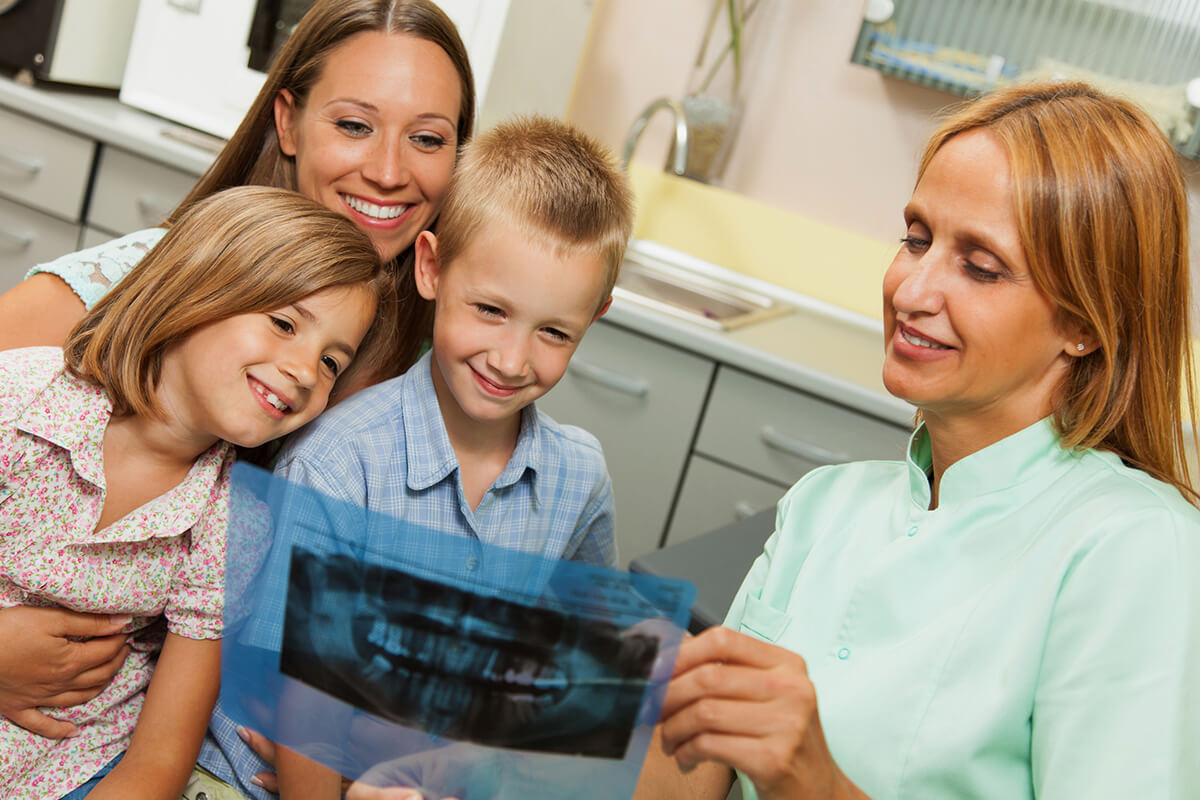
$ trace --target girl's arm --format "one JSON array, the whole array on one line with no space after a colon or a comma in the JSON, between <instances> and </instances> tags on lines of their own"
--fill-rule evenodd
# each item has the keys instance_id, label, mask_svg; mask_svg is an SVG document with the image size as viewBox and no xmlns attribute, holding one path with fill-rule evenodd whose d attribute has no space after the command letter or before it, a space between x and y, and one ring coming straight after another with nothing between
<instances>
[{"instance_id":1,"label":"girl's arm","mask_svg":"<svg viewBox=\"0 0 1200 800\"><path fill-rule=\"evenodd\" d=\"M89 800L128 800L132 798L161 798L165 800L178 800L194 767L219 689L220 663L220 641L190 639L168 633L128 750L119 764L89 795Z\"/></svg>"},{"instance_id":2,"label":"girl's arm","mask_svg":"<svg viewBox=\"0 0 1200 800\"><path fill-rule=\"evenodd\" d=\"M85 312L84 304L64 280L53 274L39 273L26 279L0 296L0 350L40 345L62 346L68 334Z\"/></svg>"}]
</instances>

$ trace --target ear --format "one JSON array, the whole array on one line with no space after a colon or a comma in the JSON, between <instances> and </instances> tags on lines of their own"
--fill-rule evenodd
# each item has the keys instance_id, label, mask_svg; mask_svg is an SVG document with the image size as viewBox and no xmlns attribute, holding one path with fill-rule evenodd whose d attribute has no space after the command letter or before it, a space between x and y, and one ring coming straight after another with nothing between
<instances>
[{"instance_id":1,"label":"ear","mask_svg":"<svg viewBox=\"0 0 1200 800\"><path fill-rule=\"evenodd\" d=\"M612 296L610 295L596 313L592 320L593 324L596 321L608 311L612 302Z\"/></svg>"},{"instance_id":2,"label":"ear","mask_svg":"<svg viewBox=\"0 0 1200 800\"><path fill-rule=\"evenodd\" d=\"M275 125L281 151L287 156L294 157L297 151L296 130L295 122L298 112L293 94L288 89L281 89L275 98L273 105Z\"/></svg>"},{"instance_id":3,"label":"ear","mask_svg":"<svg viewBox=\"0 0 1200 800\"><path fill-rule=\"evenodd\" d=\"M440 270L437 258L437 238L431 231L422 231L418 236L414 244L414 275L416 286L421 297L427 300L435 300L437 295L437 287L440 276Z\"/></svg>"},{"instance_id":4,"label":"ear","mask_svg":"<svg viewBox=\"0 0 1200 800\"><path fill-rule=\"evenodd\" d=\"M1095 333L1088 327L1080 323L1068 326L1067 340L1064 346L1064 353L1070 357L1082 357L1090 354L1098 349L1100 345Z\"/></svg>"}]
</instances>

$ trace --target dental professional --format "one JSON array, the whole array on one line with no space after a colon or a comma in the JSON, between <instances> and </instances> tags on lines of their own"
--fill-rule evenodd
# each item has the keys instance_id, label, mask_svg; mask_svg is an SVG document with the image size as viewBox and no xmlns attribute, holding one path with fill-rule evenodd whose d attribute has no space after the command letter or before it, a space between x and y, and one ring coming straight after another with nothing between
<instances>
[{"instance_id":1,"label":"dental professional","mask_svg":"<svg viewBox=\"0 0 1200 800\"><path fill-rule=\"evenodd\" d=\"M256 184L296 190L350 219L371 238L381 259L396 273L400 307L389 362L376 364L361 381L340 388L340 396L403 372L414 362L430 330L431 308L416 292L412 266L413 244L418 234L431 226L440 209L461 146L473 132L475 93L467 52L452 21L430 0L317 0L284 45L246 117L207 172L161 227L138 232L34 268L26 280L0 297L0 349L37 345L62 345L69 330L110 287L130 272L184 210L217 191L235 185ZM38 708L74 706L99 694L120 667L129 649L117 632L126 621L53 609L18 606L0 612L0 714L35 733L55 738L71 735L75 726L42 713Z\"/></svg>"},{"instance_id":2,"label":"dental professional","mask_svg":"<svg viewBox=\"0 0 1200 800\"><path fill-rule=\"evenodd\" d=\"M808 472L779 503L776 529L736 595L725 623L683 643L637 797L723 798L737 773L747 798L1085 798L1200 797L1200 517L1185 458L1183 419L1193 420L1187 198L1175 152L1151 119L1134 105L1079 83L1044 83L1002 89L970 102L942 123L927 146L904 218L907 230L884 280L885 387L920 411L905 461L839 465Z\"/></svg>"}]
</instances>

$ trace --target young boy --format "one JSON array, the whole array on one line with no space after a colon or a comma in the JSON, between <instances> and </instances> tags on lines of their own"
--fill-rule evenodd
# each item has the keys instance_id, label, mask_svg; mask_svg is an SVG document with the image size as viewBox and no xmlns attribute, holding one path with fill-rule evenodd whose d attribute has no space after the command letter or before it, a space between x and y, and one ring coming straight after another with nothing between
<instances>
[{"instance_id":1,"label":"young boy","mask_svg":"<svg viewBox=\"0 0 1200 800\"><path fill-rule=\"evenodd\" d=\"M609 152L566 124L532 116L500 125L469 143L462 155L435 233L423 232L415 243L415 275L419 294L435 303L432 350L404 375L362 391L325 413L280 455L275 474L345 502L438 531L472 537L485 544L609 566L618 564L613 533L611 484L598 441L584 430L556 423L532 404L559 381L588 327L607 310L632 227L633 203L629 184ZM294 785L313 791L319 782L303 776L305 760L281 748L278 767L284 800Z\"/></svg>"}]
</instances>

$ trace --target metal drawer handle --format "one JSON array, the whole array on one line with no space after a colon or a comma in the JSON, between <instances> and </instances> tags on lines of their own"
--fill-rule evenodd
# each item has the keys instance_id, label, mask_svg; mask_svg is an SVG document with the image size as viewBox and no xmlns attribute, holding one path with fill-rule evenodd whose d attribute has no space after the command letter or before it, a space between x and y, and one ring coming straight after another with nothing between
<instances>
[{"instance_id":1,"label":"metal drawer handle","mask_svg":"<svg viewBox=\"0 0 1200 800\"><path fill-rule=\"evenodd\" d=\"M576 360L571 361L568 366L568 371L573 374L619 392L636 397L644 396L649 393L650 385L647 380L638 378L631 378L586 362Z\"/></svg>"},{"instance_id":2,"label":"metal drawer handle","mask_svg":"<svg viewBox=\"0 0 1200 800\"><path fill-rule=\"evenodd\" d=\"M754 506L746 500L739 500L734 505L734 516L736 520L742 520L750 517L762 509Z\"/></svg>"},{"instance_id":3,"label":"metal drawer handle","mask_svg":"<svg viewBox=\"0 0 1200 800\"><path fill-rule=\"evenodd\" d=\"M137 209L142 218L147 222L156 224L166 219L174 208L167 208L154 198L143 196L139 196L136 200Z\"/></svg>"},{"instance_id":4,"label":"metal drawer handle","mask_svg":"<svg viewBox=\"0 0 1200 800\"><path fill-rule=\"evenodd\" d=\"M4 152L0 150L0 161L28 174L31 177L36 175L42 170L44 163L41 159Z\"/></svg>"},{"instance_id":5,"label":"metal drawer handle","mask_svg":"<svg viewBox=\"0 0 1200 800\"><path fill-rule=\"evenodd\" d=\"M851 456L847 454L831 451L793 437L788 436L778 431L773 425L767 424L760 429L760 437L767 446L778 451L818 464L831 464L844 463L851 460Z\"/></svg>"},{"instance_id":6,"label":"metal drawer handle","mask_svg":"<svg viewBox=\"0 0 1200 800\"><path fill-rule=\"evenodd\" d=\"M9 245L4 249L14 252L22 251L30 247L35 240L35 235L30 232L24 232L16 231L0 227L0 239Z\"/></svg>"}]
</instances>

